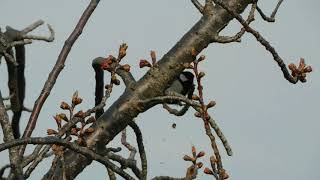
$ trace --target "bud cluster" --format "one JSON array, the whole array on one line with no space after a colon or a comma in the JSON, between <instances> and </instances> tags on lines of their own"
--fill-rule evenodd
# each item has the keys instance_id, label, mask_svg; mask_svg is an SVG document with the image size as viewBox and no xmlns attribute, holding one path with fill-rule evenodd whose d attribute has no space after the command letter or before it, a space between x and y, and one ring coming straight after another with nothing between
<instances>
[{"instance_id":1,"label":"bud cluster","mask_svg":"<svg viewBox=\"0 0 320 180\"><path fill-rule=\"evenodd\" d=\"M60 113L53 116L58 128L57 130L51 129L52 128L47 129L47 134L50 135L62 136L65 135L65 139L69 141L73 140L72 139L71 135L72 136L76 138L76 142L80 145L85 146L85 142L83 138L86 135L94 132L94 128L90 127L86 127L93 123L95 123L96 119L92 116L88 117L90 114L87 113L81 110L75 113L74 112L74 108L75 110L76 106L82 103L82 98L80 98L78 92L76 91L72 96L71 101L71 105L65 102L61 102L60 108L63 110L67 110L69 113L69 117L64 113ZM77 122L81 123L77 123L64 133L59 131L64 128L62 127L67 127L66 124L71 123L71 119L72 119L74 123L75 119L73 118L78 118ZM55 154L59 154L63 153L63 148L57 145L56 145L52 147Z\"/></svg>"}]
</instances>

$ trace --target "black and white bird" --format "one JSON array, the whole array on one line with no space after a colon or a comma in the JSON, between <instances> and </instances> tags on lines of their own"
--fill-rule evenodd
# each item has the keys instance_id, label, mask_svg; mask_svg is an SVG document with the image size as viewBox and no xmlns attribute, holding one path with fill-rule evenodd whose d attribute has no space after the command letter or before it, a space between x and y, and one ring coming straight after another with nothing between
<instances>
[{"instance_id":1,"label":"black and white bird","mask_svg":"<svg viewBox=\"0 0 320 180\"><path fill-rule=\"evenodd\" d=\"M178 93L184 96L186 96L190 99L191 99L194 91L194 74L188 71L184 71L176 78L178 79L174 80L172 84L165 90L165 94L167 94ZM178 102L169 102L169 104L175 104Z\"/></svg>"}]
</instances>

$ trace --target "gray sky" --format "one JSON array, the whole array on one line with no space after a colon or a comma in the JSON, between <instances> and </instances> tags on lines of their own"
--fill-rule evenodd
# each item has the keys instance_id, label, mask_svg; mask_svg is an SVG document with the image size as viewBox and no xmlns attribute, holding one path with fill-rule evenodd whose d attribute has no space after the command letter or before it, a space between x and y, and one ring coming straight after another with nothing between
<instances>
[{"instance_id":1,"label":"gray sky","mask_svg":"<svg viewBox=\"0 0 320 180\"><path fill-rule=\"evenodd\" d=\"M319 94L320 90L319 77L319 44L320 38L319 31L320 25L318 9L320 2L315 0L305 1L292 0L284 2L278 14L276 23L269 24L262 21L258 15L253 26L260 31L278 51L287 64L292 62L297 63L300 57L304 57L307 63L312 65L314 72L307 77L308 83L293 85L285 81L280 70L268 52L249 34L245 35L240 44L212 44L203 53L208 58L199 68L207 73L204 81L206 101L215 100L218 105L209 112L217 121L233 147L234 157L228 157L220 145L224 164L232 179L268 180L273 179L306 179L315 180L320 179L318 171L320 158L319 125ZM40 115L37 128L33 136L45 136L46 128L56 128L52 115L60 112L59 105L62 100L68 101L76 89L84 99L83 110L92 107L94 100L94 75L90 61L97 56L115 55L121 43L126 42L129 46L127 56L124 61L132 66L132 72L138 80L147 70L138 68L139 58L149 58L149 50L155 50L159 59L186 33L201 16L188 0L171 0L141 0L139 1L101 1L86 27L70 53L66 65L57 82ZM72 30L89 1L61 0L52 1L44 0L21 1L17 0L1 0L0 13L0 27L10 26L21 29L37 20L42 19L53 26L56 32L56 39L53 43L37 42L27 46L27 57L26 72L27 88L26 105L32 107L34 101L38 96L49 73L54 64L66 38ZM190 154L192 144L208 153L202 161L207 165L209 156L212 152L201 121L193 117L193 110L180 119L172 116L157 106L136 118L142 130L149 163L149 178L159 175L183 176L189 163L182 161L183 154ZM104 168L95 162L81 174L77 179L86 179L93 176L98 179L103 179L106 175ZM0 88L3 95L8 95L6 84L7 78L5 66L0 66ZM45 160L30 179L40 179L51 163ZM241 27L234 20L222 34L229 35L236 33ZM276 3L276 0L259 2L261 8L269 14ZM123 85L116 88L108 104L109 106L123 91ZM44 26L32 34L48 34L47 30ZM7 152L0 152L1 163L8 157ZM199 179L210 179L205 175L199 174ZM26 122L29 114L24 114L22 121ZM170 128L173 122L177 123L177 129ZM119 142L116 138L114 145Z\"/></svg>"}]
</instances>

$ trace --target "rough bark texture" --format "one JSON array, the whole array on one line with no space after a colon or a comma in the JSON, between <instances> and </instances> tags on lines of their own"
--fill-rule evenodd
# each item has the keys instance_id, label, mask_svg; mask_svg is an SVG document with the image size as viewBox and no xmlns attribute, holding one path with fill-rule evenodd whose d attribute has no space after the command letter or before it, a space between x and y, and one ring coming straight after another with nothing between
<instances>
[{"instance_id":1,"label":"rough bark texture","mask_svg":"<svg viewBox=\"0 0 320 180\"><path fill-rule=\"evenodd\" d=\"M231 15L221 7L206 6L204 9L203 16L181 39L168 53L163 56L156 67L152 67L135 85L128 88L125 91L119 98L97 121L94 127L96 129L92 135L87 138L87 145L95 150L99 151L99 147L103 147L107 144L136 117L142 112L146 111L147 109L136 102L138 101L162 95L168 84L173 81L174 78L184 70L183 64L193 62L193 57L191 53L193 48L197 55L211 43L213 42L213 37L225 27L232 19ZM66 152L64 161L66 162L65 172L69 180L70 179L74 179L91 161L83 156L71 151ZM226 0L225 2L238 13L242 13L253 0ZM62 172L60 166L57 167L54 173L54 179L62 179Z\"/></svg>"}]
</instances>

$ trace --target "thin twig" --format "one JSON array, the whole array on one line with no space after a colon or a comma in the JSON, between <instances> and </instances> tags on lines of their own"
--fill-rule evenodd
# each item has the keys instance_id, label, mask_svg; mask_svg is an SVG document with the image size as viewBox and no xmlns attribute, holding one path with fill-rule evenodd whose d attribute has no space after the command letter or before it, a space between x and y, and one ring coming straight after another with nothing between
<instances>
[{"instance_id":1,"label":"thin twig","mask_svg":"<svg viewBox=\"0 0 320 180\"><path fill-rule=\"evenodd\" d=\"M184 105L182 109L179 110L171 108L169 105L165 104L163 104L163 108L165 109L171 114L178 116L183 116L189 109L190 105L186 104Z\"/></svg>"},{"instance_id":2,"label":"thin twig","mask_svg":"<svg viewBox=\"0 0 320 180\"><path fill-rule=\"evenodd\" d=\"M4 137L4 141L5 143L9 143L13 141L14 139L14 137L10 122L9 123L9 118L4 106L1 93L0 91L0 123L2 128L2 132ZM22 175L23 171L21 166L18 164L19 154L19 148L17 147L13 147L9 149L9 153L10 165L15 177L18 178L18 179L23 177Z\"/></svg>"},{"instance_id":3,"label":"thin twig","mask_svg":"<svg viewBox=\"0 0 320 180\"><path fill-rule=\"evenodd\" d=\"M29 177L33 171L38 165L46 156L52 145L46 145L33 162L32 165L29 166L24 175L25 177ZM77 118L73 117L71 120L60 129L56 137L61 137L68 131L76 124L82 120L81 118ZM87 110L84 114L84 117L87 117L101 109L105 106L105 103L108 98L110 95L111 94L106 92L106 94L102 99L100 103L96 106L92 108ZM36 149L38 147L37 145Z\"/></svg>"},{"instance_id":4,"label":"thin twig","mask_svg":"<svg viewBox=\"0 0 320 180\"><path fill-rule=\"evenodd\" d=\"M224 1L220 0L217 0L214 2L222 7L235 18L241 23L246 30L248 32L252 34L256 39L259 42L272 54L273 58L277 63L281 69L286 80L287 80L291 83L295 84L297 83L299 79L296 77L291 76L284 62L272 45L265 39L261 36L259 32L250 27L242 17L228 6Z\"/></svg>"},{"instance_id":5,"label":"thin twig","mask_svg":"<svg viewBox=\"0 0 320 180\"><path fill-rule=\"evenodd\" d=\"M42 137L24 138L12 140L11 141L6 143L0 144L0 152L6 149L26 144L55 144L63 146L71 150L81 154L85 156L90 159L95 160L106 166L106 167L111 169L115 172L121 176L126 179L133 180L135 179L133 178L128 174L111 162L110 162L108 158L102 156L96 153L90 149L86 147L79 146L78 144L69 142L69 141L56 137L50 136L48 137Z\"/></svg>"},{"instance_id":6,"label":"thin twig","mask_svg":"<svg viewBox=\"0 0 320 180\"><path fill-rule=\"evenodd\" d=\"M12 55L6 52L3 52L3 54L8 63L12 63L14 66L18 66L18 64Z\"/></svg>"},{"instance_id":7,"label":"thin twig","mask_svg":"<svg viewBox=\"0 0 320 180\"><path fill-rule=\"evenodd\" d=\"M199 95L199 100L201 107L201 117L204 123L204 126L206 134L209 138L211 142L211 146L214 152L215 157L217 160L217 165L219 177L219 180L223 180L224 173L221 158L218 147L216 143L214 135L212 134L208 119L209 119L209 115L208 114L206 105L204 103L203 91L203 87L201 82L201 78L200 74L198 70L198 65L199 61L197 60L194 61L194 66L193 70L195 74L197 82L197 87Z\"/></svg>"},{"instance_id":8,"label":"thin twig","mask_svg":"<svg viewBox=\"0 0 320 180\"><path fill-rule=\"evenodd\" d=\"M191 0L191 1L201 14L203 13L204 8L202 4L197 0Z\"/></svg>"},{"instance_id":9,"label":"thin twig","mask_svg":"<svg viewBox=\"0 0 320 180\"><path fill-rule=\"evenodd\" d=\"M39 20L35 22L30 25L22 30L21 31L22 34L26 34L32 31L43 24L44 24L44 21L43 20Z\"/></svg>"},{"instance_id":10,"label":"thin twig","mask_svg":"<svg viewBox=\"0 0 320 180\"><path fill-rule=\"evenodd\" d=\"M50 26L52 25L47 24L47 26L50 32L50 36L49 37L34 35L23 34L22 37L24 39L36 40L40 40L48 42L52 42L54 40L55 34L55 33L52 27Z\"/></svg>"},{"instance_id":11,"label":"thin twig","mask_svg":"<svg viewBox=\"0 0 320 180\"><path fill-rule=\"evenodd\" d=\"M262 18L266 21L269 22L275 22L275 17L278 10L280 6L283 1L284 0L279 0L275 8L271 14L270 17L266 16L262 10L261 10L259 6L257 6L257 10Z\"/></svg>"},{"instance_id":12,"label":"thin twig","mask_svg":"<svg viewBox=\"0 0 320 180\"><path fill-rule=\"evenodd\" d=\"M220 36L218 35L214 36L213 40L214 42L223 43L240 42L241 42L241 38L245 33L246 32L245 28L242 27L240 31L236 34L233 36ZM246 22L249 24L254 21L254 13L257 7L257 4L255 3L252 4L251 9L247 18Z\"/></svg>"},{"instance_id":13,"label":"thin twig","mask_svg":"<svg viewBox=\"0 0 320 180\"><path fill-rule=\"evenodd\" d=\"M132 128L136 136L137 143L141 161L141 166L142 170L141 171L141 175L140 179L142 180L146 180L147 176L147 160L146 153L144 147L142 135L141 131L139 127L134 121L130 121L128 125Z\"/></svg>"},{"instance_id":14,"label":"thin twig","mask_svg":"<svg viewBox=\"0 0 320 180\"><path fill-rule=\"evenodd\" d=\"M42 107L50 93L59 75L63 68L68 55L73 45L78 38L81 34L88 20L100 1L96 0L91 0L85 11L83 13L78 23L73 31L65 42L65 43L59 55L55 65L50 73L48 78L42 90L40 95L35 102L33 109L33 111L30 117L24 132L23 136L24 138L29 137L30 137L33 131L36 126L37 120ZM22 156L24 153L26 145L21 148L20 155Z\"/></svg>"},{"instance_id":15,"label":"thin twig","mask_svg":"<svg viewBox=\"0 0 320 180\"><path fill-rule=\"evenodd\" d=\"M109 177L109 180L116 180L116 177L114 172L109 168L107 168L107 172Z\"/></svg>"}]
</instances>

